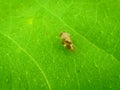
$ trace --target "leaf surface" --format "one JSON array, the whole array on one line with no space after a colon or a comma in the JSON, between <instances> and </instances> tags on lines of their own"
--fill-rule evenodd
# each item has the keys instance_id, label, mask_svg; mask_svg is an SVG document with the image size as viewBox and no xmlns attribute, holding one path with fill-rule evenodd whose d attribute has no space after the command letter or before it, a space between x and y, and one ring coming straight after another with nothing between
<instances>
[{"instance_id":1,"label":"leaf surface","mask_svg":"<svg viewBox=\"0 0 120 90\"><path fill-rule=\"evenodd\" d=\"M25 1L19 0L20 1L12 0L5 0L0 2L0 63L0 90L53 90L115 90L119 90L120 88L120 56L120 30L119 20L120 21L119 15L120 5L119 6L120 1L108 0L104 1L104 0L99 1L95 0L81 0L83 1L77 0L23 0ZM72 52L68 50L62 46L59 34L64 31L70 33L72 41L75 46L75 50Z\"/></svg>"}]
</instances>

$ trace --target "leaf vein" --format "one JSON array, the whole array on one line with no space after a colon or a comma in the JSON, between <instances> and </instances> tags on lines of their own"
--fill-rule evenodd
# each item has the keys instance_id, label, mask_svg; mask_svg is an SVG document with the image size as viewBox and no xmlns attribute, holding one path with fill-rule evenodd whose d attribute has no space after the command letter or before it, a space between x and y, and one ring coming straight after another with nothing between
<instances>
[{"instance_id":1,"label":"leaf vein","mask_svg":"<svg viewBox=\"0 0 120 90\"><path fill-rule=\"evenodd\" d=\"M30 59L36 66L41 72L48 86L49 90L51 90L51 87L50 82L49 82L47 77L45 73L38 63L33 56L30 55L24 48L20 46L18 42L17 42L12 38L8 35L4 34L0 32L2 35L10 40L12 41L10 42L12 42L24 52Z\"/></svg>"}]
</instances>

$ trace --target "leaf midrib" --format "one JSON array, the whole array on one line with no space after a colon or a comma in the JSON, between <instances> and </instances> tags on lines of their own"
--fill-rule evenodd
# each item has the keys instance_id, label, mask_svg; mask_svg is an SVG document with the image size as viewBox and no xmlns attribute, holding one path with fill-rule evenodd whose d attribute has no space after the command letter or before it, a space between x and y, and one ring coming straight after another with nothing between
<instances>
[{"instance_id":1,"label":"leaf midrib","mask_svg":"<svg viewBox=\"0 0 120 90\"><path fill-rule=\"evenodd\" d=\"M38 63L33 56L29 54L30 53L26 51L28 50L26 50L21 46L20 46L18 42L17 42L12 38L8 35L4 34L1 32L0 32L3 36L7 38L14 44L27 55L30 59L36 66L40 71L42 74L48 86L49 90L51 90L51 86L49 81L44 71Z\"/></svg>"}]
</instances>

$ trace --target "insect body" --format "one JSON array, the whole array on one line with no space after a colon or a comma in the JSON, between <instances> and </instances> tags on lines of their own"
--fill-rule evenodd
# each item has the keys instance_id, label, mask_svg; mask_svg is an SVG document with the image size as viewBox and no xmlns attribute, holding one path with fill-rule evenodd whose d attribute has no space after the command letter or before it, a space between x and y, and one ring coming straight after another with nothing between
<instances>
[{"instance_id":1,"label":"insect body","mask_svg":"<svg viewBox=\"0 0 120 90\"><path fill-rule=\"evenodd\" d=\"M60 32L60 38L61 36L62 43L64 47L70 50L71 50L75 49L73 48L73 44L71 38L70 39L70 34L66 32L62 32L61 34Z\"/></svg>"}]
</instances>

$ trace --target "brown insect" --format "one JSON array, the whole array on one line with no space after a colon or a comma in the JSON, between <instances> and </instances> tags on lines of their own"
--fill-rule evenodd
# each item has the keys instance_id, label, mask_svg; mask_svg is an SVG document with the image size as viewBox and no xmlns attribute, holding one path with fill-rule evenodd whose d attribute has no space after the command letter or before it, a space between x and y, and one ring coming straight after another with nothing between
<instances>
[{"instance_id":1,"label":"brown insect","mask_svg":"<svg viewBox=\"0 0 120 90\"><path fill-rule=\"evenodd\" d=\"M72 41L70 37L70 34L66 32L62 32L61 34L60 32L60 38L61 36L62 43L64 47L70 50L74 50L74 47Z\"/></svg>"}]
</instances>

